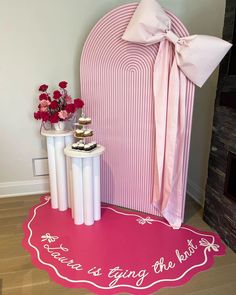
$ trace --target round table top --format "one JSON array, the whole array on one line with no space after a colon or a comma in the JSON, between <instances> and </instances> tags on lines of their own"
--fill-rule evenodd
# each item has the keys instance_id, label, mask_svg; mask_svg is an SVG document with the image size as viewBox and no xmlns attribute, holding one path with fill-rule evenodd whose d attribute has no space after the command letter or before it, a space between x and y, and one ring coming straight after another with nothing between
<instances>
[{"instance_id":1,"label":"round table top","mask_svg":"<svg viewBox=\"0 0 236 295\"><path fill-rule=\"evenodd\" d=\"M73 135L74 131L72 130L57 130L59 131L53 130L47 130L42 128L41 133L41 135L48 137L53 137L66 136Z\"/></svg>"},{"instance_id":2,"label":"round table top","mask_svg":"<svg viewBox=\"0 0 236 295\"><path fill-rule=\"evenodd\" d=\"M71 145L68 145L64 150L65 155L70 157L81 158L86 158L95 157L100 155L104 153L105 149L105 147L101 145L97 145L97 146L94 150L90 151L84 151L76 150L71 148Z\"/></svg>"}]
</instances>

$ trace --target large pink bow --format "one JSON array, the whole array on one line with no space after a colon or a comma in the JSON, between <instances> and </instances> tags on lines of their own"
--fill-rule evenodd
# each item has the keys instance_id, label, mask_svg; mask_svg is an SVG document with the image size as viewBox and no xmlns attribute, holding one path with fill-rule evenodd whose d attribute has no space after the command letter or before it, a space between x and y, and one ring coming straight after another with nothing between
<instances>
[{"instance_id":1,"label":"large pink bow","mask_svg":"<svg viewBox=\"0 0 236 295\"><path fill-rule=\"evenodd\" d=\"M186 77L194 83L201 87L220 62L232 45L227 42L215 37L199 35L189 36L180 38L171 31L171 21L168 15L164 11L156 0L142 0L134 13L122 38L127 41L137 43L144 45L149 45L160 42L160 45L154 67L153 88L154 94L156 138L156 147L154 169L153 203L158 206L162 214L174 228L180 228L182 220L182 209L183 195L185 190L184 186L183 175L186 123ZM171 44L174 44L174 50Z\"/></svg>"},{"instance_id":2,"label":"large pink bow","mask_svg":"<svg viewBox=\"0 0 236 295\"><path fill-rule=\"evenodd\" d=\"M164 11L160 5L156 0L142 0L138 6L122 38L124 40L145 45L150 45L161 41L167 39L175 45L176 60L179 67L186 76L195 84L200 87L202 86L221 61L232 45L228 42L216 37L201 35L194 35L180 38L171 31L171 21L168 15Z\"/></svg>"}]
</instances>

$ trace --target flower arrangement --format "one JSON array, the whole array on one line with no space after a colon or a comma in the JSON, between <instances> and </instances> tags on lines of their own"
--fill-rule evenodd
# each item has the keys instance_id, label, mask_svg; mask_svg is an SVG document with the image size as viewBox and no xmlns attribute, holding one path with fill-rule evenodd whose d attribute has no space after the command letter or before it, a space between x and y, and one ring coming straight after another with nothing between
<instances>
[{"instance_id":1,"label":"flower arrangement","mask_svg":"<svg viewBox=\"0 0 236 295\"><path fill-rule=\"evenodd\" d=\"M58 123L60 121L64 121L72 119L76 111L84 106L84 102L80 98L72 99L68 93L66 88L68 83L65 81L61 81L58 85L59 89L55 90L51 95L48 91L48 85L44 84L40 86L38 90L40 91L39 100L38 111L33 113L36 120L42 120L42 122Z\"/></svg>"}]
</instances>

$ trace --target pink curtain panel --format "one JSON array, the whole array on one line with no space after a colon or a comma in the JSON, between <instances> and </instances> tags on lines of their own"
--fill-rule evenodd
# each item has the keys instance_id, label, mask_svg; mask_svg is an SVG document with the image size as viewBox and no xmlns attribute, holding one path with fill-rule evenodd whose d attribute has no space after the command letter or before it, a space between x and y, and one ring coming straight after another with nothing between
<instances>
[{"instance_id":1,"label":"pink curtain panel","mask_svg":"<svg viewBox=\"0 0 236 295\"><path fill-rule=\"evenodd\" d=\"M159 43L148 46L123 41L122 37L137 6L137 2L116 8L106 15L94 26L85 43L82 54L80 67L81 77L81 95L85 102L85 112L93 118L93 127L96 140L107 148L103 158L101 169L101 194L103 202L161 216L160 211L153 204L153 199L155 151L155 122L153 84L153 75L155 62L159 48ZM184 214L188 161L194 93L194 84L184 77L186 84L184 88L185 104L185 111L184 122L181 123L184 127L184 144L180 153L184 154L179 159L180 163L179 180L182 184L177 199L174 195L168 206L169 212L176 211L183 222ZM172 22L172 31L180 37L188 36L188 32L179 19L170 12L166 11ZM159 75L166 74L160 71ZM157 130L157 134L162 132ZM158 146L158 137L156 143Z\"/></svg>"}]
</instances>

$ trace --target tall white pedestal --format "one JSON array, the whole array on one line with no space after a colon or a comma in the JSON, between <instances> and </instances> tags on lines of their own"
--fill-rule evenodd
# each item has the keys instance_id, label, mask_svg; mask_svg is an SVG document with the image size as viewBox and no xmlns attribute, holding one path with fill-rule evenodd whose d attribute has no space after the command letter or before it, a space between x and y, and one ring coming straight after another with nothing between
<instances>
[{"instance_id":1,"label":"tall white pedestal","mask_svg":"<svg viewBox=\"0 0 236 295\"><path fill-rule=\"evenodd\" d=\"M52 208L57 209L61 211L65 211L71 204L70 198L71 194L68 193L68 188L70 188L70 176L69 171L67 171L70 164L66 159L64 152L64 148L68 145L73 143L74 139L73 135L73 131L60 131L46 130L42 130L41 134L46 137L47 141L48 160L49 172L50 185L51 197L51 204Z\"/></svg>"},{"instance_id":2,"label":"tall white pedestal","mask_svg":"<svg viewBox=\"0 0 236 295\"><path fill-rule=\"evenodd\" d=\"M68 176L71 180L71 186L70 191L72 192L71 199L72 215L74 219L74 224L79 224L92 225L95 221L100 220L101 216L100 184L100 157L106 149L100 145L93 151L89 152L85 152L73 150L69 144L64 150L65 155L67 156L67 160L71 165L71 169L67 169L72 175Z\"/></svg>"}]
</instances>

